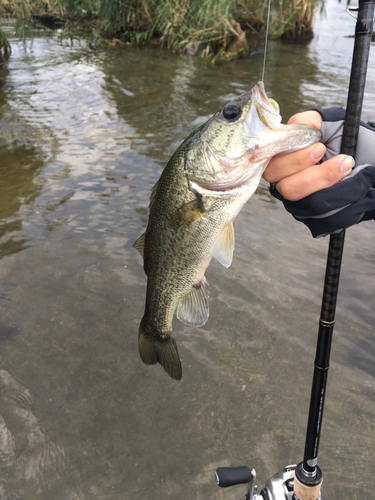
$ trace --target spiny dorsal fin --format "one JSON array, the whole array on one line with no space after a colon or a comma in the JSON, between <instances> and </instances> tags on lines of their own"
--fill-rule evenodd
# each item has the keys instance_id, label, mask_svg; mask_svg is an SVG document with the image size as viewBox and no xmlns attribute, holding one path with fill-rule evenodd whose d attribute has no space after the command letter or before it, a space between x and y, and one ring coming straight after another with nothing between
<instances>
[{"instance_id":1,"label":"spiny dorsal fin","mask_svg":"<svg viewBox=\"0 0 375 500\"><path fill-rule=\"evenodd\" d=\"M209 316L209 307L208 294L205 288L208 284L206 278L203 276L202 280L198 284L194 285L192 291L180 301L177 307L177 318L184 323L190 326L200 327L205 324Z\"/></svg>"},{"instance_id":2,"label":"spiny dorsal fin","mask_svg":"<svg viewBox=\"0 0 375 500\"><path fill-rule=\"evenodd\" d=\"M145 233L143 233L134 243L132 246L139 252L142 257L144 257L144 247L145 237Z\"/></svg>"},{"instance_id":3,"label":"spiny dorsal fin","mask_svg":"<svg viewBox=\"0 0 375 500\"><path fill-rule=\"evenodd\" d=\"M233 253L235 245L234 221L226 224L220 233L214 245L211 250L213 255L223 266L228 268L232 262Z\"/></svg>"}]
</instances>

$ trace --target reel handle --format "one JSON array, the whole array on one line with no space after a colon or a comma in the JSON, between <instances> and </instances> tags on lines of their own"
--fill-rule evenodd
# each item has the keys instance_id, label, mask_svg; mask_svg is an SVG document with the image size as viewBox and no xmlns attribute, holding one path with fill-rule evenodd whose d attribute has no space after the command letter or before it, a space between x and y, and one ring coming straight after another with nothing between
<instances>
[{"instance_id":1,"label":"reel handle","mask_svg":"<svg viewBox=\"0 0 375 500\"><path fill-rule=\"evenodd\" d=\"M241 466L237 467L219 467L216 471L216 478L218 486L223 487L223 488L232 486L240 484L246 484L251 482L254 477L249 467L245 466Z\"/></svg>"}]
</instances>

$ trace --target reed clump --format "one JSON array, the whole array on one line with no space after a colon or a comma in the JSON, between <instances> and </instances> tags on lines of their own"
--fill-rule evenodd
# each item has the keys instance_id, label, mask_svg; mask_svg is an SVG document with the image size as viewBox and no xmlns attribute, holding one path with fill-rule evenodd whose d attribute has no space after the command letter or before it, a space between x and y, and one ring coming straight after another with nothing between
<instances>
[{"instance_id":1,"label":"reed clump","mask_svg":"<svg viewBox=\"0 0 375 500\"><path fill-rule=\"evenodd\" d=\"M244 55L248 52L246 33L261 34L264 30L268 9L268 0L30 0L0 0L0 15L17 17L17 32L22 35L27 35L33 24L38 23L51 28L61 28L62 35L66 37L86 37L92 45L99 42L113 44L121 43L134 44L149 42L158 43L166 46L175 51L197 53L203 56L214 58L229 58ZM270 37L303 38L313 37L312 24L313 16L319 0L271 0Z\"/></svg>"},{"instance_id":2,"label":"reed clump","mask_svg":"<svg viewBox=\"0 0 375 500\"><path fill-rule=\"evenodd\" d=\"M0 27L0 53L2 52L5 54L9 54L11 51L11 46L7 37L3 30Z\"/></svg>"}]
</instances>

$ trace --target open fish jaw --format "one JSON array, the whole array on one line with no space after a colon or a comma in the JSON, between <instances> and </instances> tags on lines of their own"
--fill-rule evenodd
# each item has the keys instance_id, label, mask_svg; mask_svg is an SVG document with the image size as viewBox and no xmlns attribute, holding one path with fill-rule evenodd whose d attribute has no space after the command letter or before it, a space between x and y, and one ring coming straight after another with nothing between
<instances>
[{"instance_id":1,"label":"open fish jaw","mask_svg":"<svg viewBox=\"0 0 375 500\"><path fill-rule=\"evenodd\" d=\"M180 380L182 376L182 369L176 343L172 335L172 320L175 313L183 323L194 326L201 326L207 321L209 314L209 305L205 272L213 256L226 268L231 265L235 245L234 230L235 219L243 206L257 188L264 170L273 156L303 148L319 140L320 132L307 125L282 125L277 107L265 93L263 84L259 82L253 89L230 102L218 113L191 134L171 157L153 191L150 200L150 215L146 231L133 245L144 258L144 268L148 277L145 312L140 324L138 345L142 361L148 364L160 363L172 378Z\"/></svg>"}]
</instances>

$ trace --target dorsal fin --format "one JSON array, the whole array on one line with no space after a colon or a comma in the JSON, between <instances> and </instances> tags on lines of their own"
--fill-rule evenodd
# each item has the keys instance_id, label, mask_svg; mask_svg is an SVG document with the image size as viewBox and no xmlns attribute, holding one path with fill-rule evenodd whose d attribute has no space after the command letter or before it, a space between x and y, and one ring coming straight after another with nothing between
<instances>
[{"instance_id":1,"label":"dorsal fin","mask_svg":"<svg viewBox=\"0 0 375 500\"><path fill-rule=\"evenodd\" d=\"M211 250L213 255L223 266L228 268L232 262L233 253L235 245L234 220L224 226Z\"/></svg>"},{"instance_id":2,"label":"dorsal fin","mask_svg":"<svg viewBox=\"0 0 375 500\"><path fill-rule=\"evenodd\" d=\"M142 258L144 258L144 249L145 233L143 233L134 243L132 246L141 254Z\"/></svg>"},{"instance_id":3,"label":"dorsal fin","mask_svg":"<svg viewBox=\"0 0 375 500\"><path fill-rule=\"evenodd\" d=\"M138 251L143 258L144 258L144 251L145 237L145 233L143 233L134 243L132 246L134 248ZM152 188L151 191L150 200L148 209L150 213L150 211L154 202L155 197L159 181L159 179Z\"/></svg>"},{"instance_id":4,"label":"dorsal fin","mask_svg":"<svg viewBox=\"0 0 375 500\"><path fill-rule=\"evenodd\" d=\"M194 285L191 292L180 301L177 307L177 318L184 323L190 326L198 327L205 324L209 316L209 307L208 294L205 288L208 284L206 278L203 276L199 283Z\"/></svg>"},{"instance_id":5,"label":"dorsal fin","mask_svg":"<svg viewBox=\"0 0 375 500\"><path fill-rule=\"evenodd\" d=\"M160 179L159 179L152 188L151 191L150 199L149 203L149 207L148 208L150 212L153 205L157 190L159 182Z\"/></svg>"}]
</instances>

